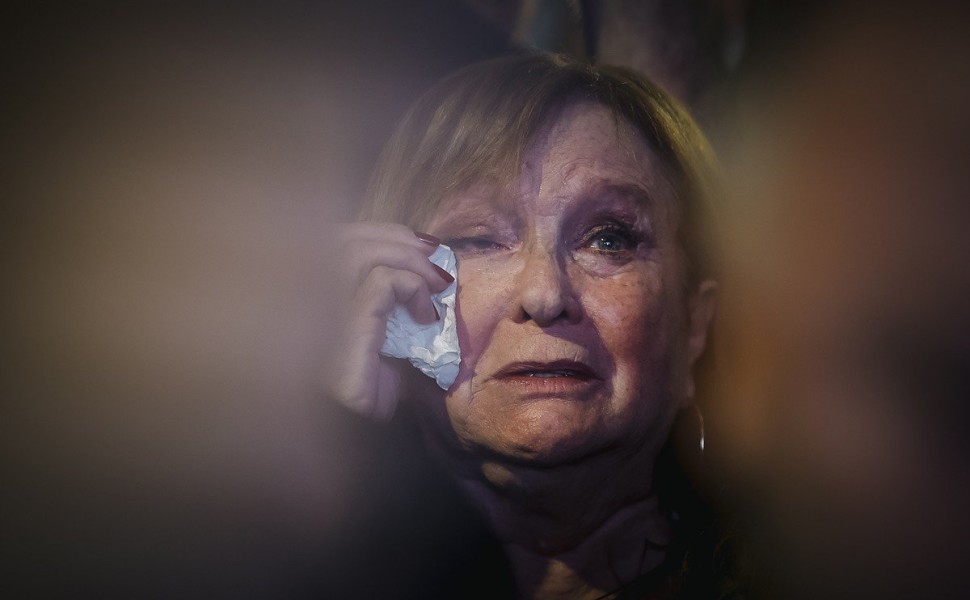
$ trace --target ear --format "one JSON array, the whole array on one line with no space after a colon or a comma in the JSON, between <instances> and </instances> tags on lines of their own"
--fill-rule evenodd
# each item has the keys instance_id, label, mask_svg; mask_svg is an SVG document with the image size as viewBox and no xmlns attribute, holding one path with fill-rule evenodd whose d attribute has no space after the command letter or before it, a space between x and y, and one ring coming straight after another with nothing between
<instances>
[{"instance_id":1,"label":"ear","mask_svg":"<svg viewBox=\"0 0 970 600\"><path fill-rule=\"evenodd\" d=\"M686 354L686 382L684 404L683 409L693 404L696 388L694 373L696 363L703 354L707 344L708 335L717 303L718 293L717 283L713 280L707 279L701 282L691 295L688 302L688 324Z\"/></svg>"}]
</instances>

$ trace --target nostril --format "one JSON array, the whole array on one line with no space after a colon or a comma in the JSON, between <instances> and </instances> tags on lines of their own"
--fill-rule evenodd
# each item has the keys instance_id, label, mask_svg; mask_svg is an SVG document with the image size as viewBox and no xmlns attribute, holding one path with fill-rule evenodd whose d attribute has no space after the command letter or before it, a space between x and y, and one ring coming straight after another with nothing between
<instances>
[{"instance_id":1,"label":"nostril","mask_svg":"<svg viewBox=\"0 0 970 600\"><path fill-rule=\"evenodd\" d=\"M520 275L517 314L520 321L532 320L540 326L547 326L561 321L574 322L580 318L579 304L567 275L561 267L553 260L537 260L530 261Z\"/></svg>"}]
</instances>

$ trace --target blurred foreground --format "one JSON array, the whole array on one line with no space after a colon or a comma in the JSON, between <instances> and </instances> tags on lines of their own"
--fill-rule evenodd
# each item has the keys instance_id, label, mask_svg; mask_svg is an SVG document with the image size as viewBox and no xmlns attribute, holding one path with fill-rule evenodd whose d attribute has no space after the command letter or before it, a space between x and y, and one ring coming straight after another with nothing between
<instances>
[{"instance_id":1,"label":"blurred foreground","mask_svg":"<svg viewBox=\"0 0 970 600\"><path fill-rule=\"evenodd\" d=\"M213 5L13 10L3 19L6 80L0 147L3 190L2 470L0 589L5 597L287 597L358 594L364 597L429 597L470 556L461 539L480 534L470 516L451 506L411 442L341 414L322 395L339 290L331 289L326 232L349 215L384 138L413 96L452 68L505 51L509 40L458 5L422 1L405 9L370 1L338 10L294 2L226 9ZM749 62L698 92L705 69L694 70L682 96L704 112L731 176L733 194L723 206L721 342L705 411L712 430L708 464L722 474L746 549L743 570L768 597L968 597L970 514L968 375L970 371L970 189L970 48L967 11L957 3L850 3L793 13L767 3L711 2L729 16L748 8ZM599 50L663 80L669 67L620 26L654 14L617 3L601 15Z\"/></svg>"}]
</instances>

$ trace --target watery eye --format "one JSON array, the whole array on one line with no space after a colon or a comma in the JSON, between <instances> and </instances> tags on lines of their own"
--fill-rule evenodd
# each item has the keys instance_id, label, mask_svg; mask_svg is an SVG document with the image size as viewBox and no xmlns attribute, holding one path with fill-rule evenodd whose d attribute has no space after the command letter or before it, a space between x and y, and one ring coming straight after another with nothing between
<instances>
[{"instance_id":1,"label":"watery eye","mask_svg":"<svg viewBox=\"0 0 970 600\"><path fill-rule=\"evenodd\" d=\"M450 247L456 252L461 253L482 253L502 249L502 245L492 239L484 237L462 237L446 240L444 243Z\"/></svg>"},{"instance_id":2,"label":"watery eye","mask_svg":"<svg viewBox=\"0 0 970 600\"><path fill-rule=\"evenodd\" d=\"M616 226L597 227L589 233L584 244L589 248L600 253L610 255L616 255L633 250L637 244L634 234L624 228Z\"/></svg>"},{"instance_id":3,"label":"watery eye","mask_svg":"<svg viewBox=\"0 0 970 600\"><path fill-rule=\"evenodd\" d=\"M629 244L627 239L620 235L612 233L604 233L596 236L591 242L591 247L602 252L613 253L617 253L628 249Z\"/></svg>"}]
</instances>

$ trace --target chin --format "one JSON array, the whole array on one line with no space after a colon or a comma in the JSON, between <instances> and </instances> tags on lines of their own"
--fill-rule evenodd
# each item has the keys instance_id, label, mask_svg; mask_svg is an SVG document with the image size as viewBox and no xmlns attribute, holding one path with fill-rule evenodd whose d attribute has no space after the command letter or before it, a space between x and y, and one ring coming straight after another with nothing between
<instances>
[{"instance_id":1,"label":"chin","mask_svg":"<svg viewBox=\"0 0 970 600\"><path fill-rule=\"evenodd\" d=\"M544 399L513 407L504 407L499 416L470 414L468 419L455 427L465 445L481 448L489 453L513 462L544 467L577 462L609 445L609 440L602 435L602 425L586 406L568 400Z\"/></svg>"}]
</instances>

